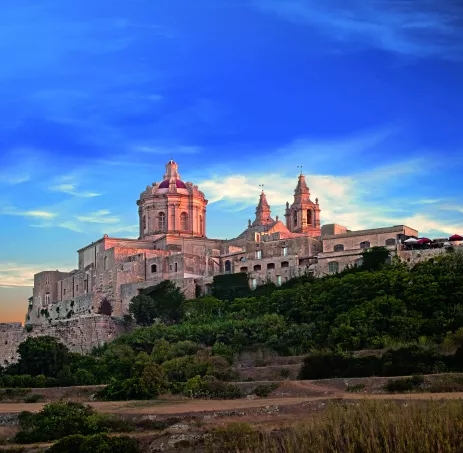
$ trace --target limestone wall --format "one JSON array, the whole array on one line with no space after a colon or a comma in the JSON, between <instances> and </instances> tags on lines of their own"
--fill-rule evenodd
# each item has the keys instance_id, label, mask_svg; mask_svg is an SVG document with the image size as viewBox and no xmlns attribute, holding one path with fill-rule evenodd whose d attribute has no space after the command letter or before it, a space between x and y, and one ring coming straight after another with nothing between
<instances>
[{"instance_id":1,"label":"limestone wall","mask_svg":"<svg viewBox=\"0 0 463 453\"><path fill-rule=\"evenodd\" d=\"M80 317L67 320L52 321L48 323L40 325L34 325L31 332L26 332L20 323L4 324L0 324L0 364L4 366L10 363L17 361L17 349L20 343L24 341L29 337L47 336L52 336L67 346L71 351L81 353L89 353L95 346L99 346L112 341L122 334L126 331L125 325L107 316L91 314L93 315L84 315Z\"/></svg>"}]
</instances>

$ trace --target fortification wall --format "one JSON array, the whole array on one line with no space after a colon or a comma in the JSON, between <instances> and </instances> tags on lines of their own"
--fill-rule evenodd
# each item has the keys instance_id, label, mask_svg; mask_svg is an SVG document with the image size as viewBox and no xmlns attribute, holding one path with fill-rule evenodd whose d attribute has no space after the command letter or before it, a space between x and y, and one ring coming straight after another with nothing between
<instances>
[{"instance_id":1,"label":"fortification wall","mask_svg":"<svg viewBox=\"0 0 463 453\"><path fill-rule=\"evenodd\" d=\"M126 331L125 326L120 322L116 321L110 317L101 315L92 314L64 320L52 321L50 323L39 325L34 325L31 332L27 332L20 323L4 324L0 324L0 362L2 366L17 361L17 349L20 343L30 337L47 336L52 336L67 346L72 352L85 353L89 353L94 347L103 345L114 340Z\"/></svg>"}]
</instances>

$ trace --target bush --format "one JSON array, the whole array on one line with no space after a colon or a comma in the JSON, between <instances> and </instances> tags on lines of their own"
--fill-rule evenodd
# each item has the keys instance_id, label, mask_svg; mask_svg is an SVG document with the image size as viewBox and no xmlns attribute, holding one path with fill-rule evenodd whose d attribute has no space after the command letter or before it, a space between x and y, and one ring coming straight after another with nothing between
<instances>
[{"instance_id":1,"label":"bush","mask_svg":"<svg viewBox=\"0 0 463 453\"><path fill-rule=\"evenodd\" d=\"M389 380L384 387L386 391L393 393L409 392L414 391L420 388L424 383L424 377L420 375L416 375L412 377L394 380Z\"/></svg>"},{"instance_id":2,"label":"bush","mask_svg":"<svg viewBox=\"0 0 463 453\"><path fill-rule=\"evenodd\" d=\"M183 389L184 394L193 398L218 399L230 399L239 398L243 395L237 386L220 381L212 376L206 376L202 378L197 376L188 380Z\"/></svg>"},{"instance_id":3,"label":"bush","mask_svg":"<svg viewBox=\"0 0 463 453\"><path fill-rule=\"evenodd\" d=\"M37 394L30 394L32 395L28 395L24 400L25 403L36 403L40 401L44 398L43 395Z\"/></svg>"},{"instance_id":4,"label":"bush","mask_svg":"<svg viewBox=\"0 0 463 453\"><path fill-rule=\"evenodd\" d=\"M97 433L106 432L115 427L110 417L96 413L91 407L79 403L69 402L59 402L46 405L39 413L22 412L19 416L20 431L16 435L15 440L19 443L25 443L44 442L76 434L88 435Z\"/></svg>"},{"instance_id":5,"label":"bush","mask_svg":"<svg viewBox=\"0 0 463 453\"><path fill-rule=\"evenodd\" d=\"M348 392L355 393L362 391L365 387L365 384L355 384L353 385L349 385L346 387L346 391Z\"/></svg>"},{"instance_id":6,"label":"bush","mask_svg":"<svg viewBox=\"0 0 463 453\"><path fill-rule=\"evenodd\" d=\"M264 398L268 397L271 393L279 387L279 383L273 383L271 384L266 384L260 385L255 388L253 392L256 396Z\"/></svg>"},{"instance_id":7,"label":"bush","mask_svg":"<svg viewBox=\"0 0 463 453\"><path fill-rule=\"evenodd\" d=\"M281 368L280 372L280 376L285 379L287 379L289 378L291 373L289 368Z\"/></svg>"},{"instance_id":8,"label":"bush","mask_svg":"<svg viewBox=\"0 0 463 453\"><path fill-rule=\"evenodd\" d=\"M127 436L111 437L104 434L95 434L97 435L90 436L74 435L63 438L47 450L47 453L131 453L139 453L139 449L137 441Z\"/></svg>"}]
</instances>

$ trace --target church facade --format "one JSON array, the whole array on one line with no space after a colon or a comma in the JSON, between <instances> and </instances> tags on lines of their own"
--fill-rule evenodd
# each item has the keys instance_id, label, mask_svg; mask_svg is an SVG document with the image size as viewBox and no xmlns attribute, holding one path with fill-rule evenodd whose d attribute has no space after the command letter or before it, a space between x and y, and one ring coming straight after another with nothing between
<instances>
[{"instance_id":1,"label":"church facade","mask_svg":"<svg viewBox=\"0 0 463 453\"><path fill-rule=\"evenodd\" d=\"M419 235L416 230L403 225L360 231L351 231L340 225L321 225L320 218L321 209L317 198L313 201L303 173L298 177L292 203L287 203L283 222L278 216L272 217L271 209L264 192L260 194L254 218L236 238L229 240L208 238L206 209L208 201L196 185L181 180L177 164L172 160L167 163L163 180L145 188L137 202L139 217L139 239L131 239L104 237L78 250L78 268L72 272L44 271L34 275L34 288L26 319L27 324L42 325L56 321L79 319L100 314L103 300L110 303L113 317L120 318L127 314L130 301L141 289L157 284L166 279L174 281L190 299L210 292L214 275L243 272L249 275L249 283L252 288L269 281L279 285L291 278L310 272L317 277L341 271L347 266L360 264L362 251L376 245L388 247L395 254L398 244L405 238Z\"/></svg>"}]
</instances>

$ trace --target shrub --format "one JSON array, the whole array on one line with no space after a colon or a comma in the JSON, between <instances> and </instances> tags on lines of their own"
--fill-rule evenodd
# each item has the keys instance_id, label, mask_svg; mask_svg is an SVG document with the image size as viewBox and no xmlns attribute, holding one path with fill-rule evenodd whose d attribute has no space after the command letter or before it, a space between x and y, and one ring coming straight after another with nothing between
<instances>
[{"instance_id":1,"label":"shrub","mask_svg":"<svg viewBox=\"0 0 463 453\"><path fill-rule=\"evenodd\" d=\"M42 400L43 399L43 395L37 394L30 394L32 395L28 395L24 400L25 403L36 403Z\"/></svg>"},{"instance_id":2,"label":"shrub","mask_svg":"<svg viewBox=\"0 0 463 453\"><path fill-rule=\"evenodd\" d=\"M97 435L90 436L74 435L63 438L47 450L47 453L123 453L137 453L141 450L139 450L137 441L127 436L111 437L104 434L95 434Z\"/></svg>"},{"instance_id":3,"label":"shrub","mask_svg":"<svg viewBox=\"0 0 463 453\"><path fill-rule=\"evenodd\" d=\"M25 328L26 332L30 333L30 331L31 333L33 329L33 325L29 324L26 324Z\"/></svg>"},{"instance_id":4,"label":"shrub","mask_svg":"<svg viewBox=\"0 0 463 453\"><path fill-rule=\"evenodd\" d=\"M286 368L281 368L280 372L280 376L285 379L288 379L290 375L290 369Z\"/></svg>"},{"instance_id":5,"label":"shrub","mask_svg":"<svg viewBox=\"0 0 463 453\"><path fill-rule=\"evenodd\" d=\"M267 397L275 390L279 387L279 383L273 383L271 384L266 384L260 385L255 388L253 392L256 396L264 398Z\"/></svg>"},{"instance_id":6,"label":"shrub","mask_svg":"<svg viewBox=\"0 0 463 453\"><path fill-rule=\"evenodd\" d=\"M229 399L240 398L242 394L238 387L231 384L225 383L212 376L206 376L202 378L197 376L188 380L184 387L184 394L193 398L218 399Z\"/></svg>"},{"instance_id":7,"label":"shrub","mask_svg":"<svg viewBox=\"0 0 463 453\"><path fill-rule=\"evenodd\" d=\"M415 375L410 378L406 378L394 380L389 380L384 387L386 391L393 393L410 392L419 389L424 383L424 377L420 375Z\"/></svg>"},{"instance_id":8,"label":"shrub","mask_svg":"<svg viewBox=\"0 0 463 453\"><path fill-rule=\"evenodd\" d=\"M434 393L463 392L463 375L459 374L451 374L442 376L433 377L430 382L426 387L426 391Z\"/></svg>"},{"instance_id":9,"label":"shrub","mask_svg":"<svg viewBox=\"0 0 463 453\"><path fill-rule=\"evenodd\" d=\"M19 421L20 429L15 438L18 443L30 443L48 441L76 434L88 435L108 431L111 427L111 419L107 416L96 413L91 407L79 403L69 402L59 402L46 405L39 413L22 412L19 416Z\"/></svg>"},{"instance_id":10,"label":"shrub","mask_svg":"<svg viewBox=\"0 0 463 453\"><path fill-rule=\"evenodd\" d=\"M349 385L346 387L346 391L349 392L356 393L361 391L365 388L365 384L355 384L353 385Z\"/></svg>"}]
</instances>

